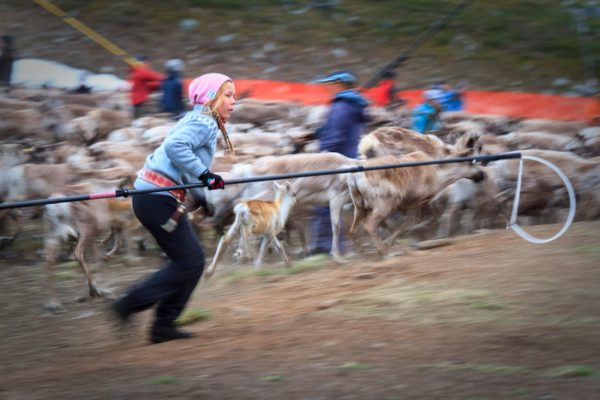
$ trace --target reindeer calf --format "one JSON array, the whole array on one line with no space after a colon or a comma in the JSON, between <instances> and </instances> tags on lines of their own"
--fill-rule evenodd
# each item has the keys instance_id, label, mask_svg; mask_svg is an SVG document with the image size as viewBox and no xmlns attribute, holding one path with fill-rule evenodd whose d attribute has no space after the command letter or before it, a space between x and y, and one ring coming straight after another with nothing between
<instances>
[{"instance_id":1,"label":"reindeer calf","mask_svg":"<svg viewBox=\"0 0 600 400\"><path fill-rule=\"evenodd\" d=\"M281 255L285 264L289 267L289 260L282 245L276 237L283 229L295 200L291 184L287 182L281 186L275 182L276 192L275 200L271 201L259 200L243 200L234 208L235 218L234 222L227 232L220 240L211 264L205 274L205 280L213 274L222 255L238 232L240 233L240 248L248 248L248 242L251 237L259 236L263 237L255 264L255 269L261 265L265 249L272 243Z\"/></svg>"}]
</instances>

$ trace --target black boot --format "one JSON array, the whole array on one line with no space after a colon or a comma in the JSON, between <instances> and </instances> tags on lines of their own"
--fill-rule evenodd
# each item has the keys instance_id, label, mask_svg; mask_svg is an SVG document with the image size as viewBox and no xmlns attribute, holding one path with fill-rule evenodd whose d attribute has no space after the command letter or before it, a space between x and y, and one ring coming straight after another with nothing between
<instances>
[{"instance_id":1,"label":"black boot","mask_svg":"<svg viewBox=\"0 0 600 400\"><path fill-rule=\"evenodd\" d=\"M123 297L119 298L121 299L116 300L111 304L110 309L111 314L116 321L122 325L126 325L129 321L130 314L126 310L123 303Z\"/></svg>"},{"instance_id":2,"label":"black boot","mask_svg":"<svg viewBox=\"0 0 600 400\"><path fill-rule=\"evenodd\" d=\"M114 327L116 333L118 338L123 338L129 336L130 332L131 322L131 313L128 312L124 306L122 298L115 301L108 307L108 312L110 316L111 322Z\"/></svg>"},{"instance_id":3,"label":"black boot","mask_svg":"<svg viewBox=\"0 0 600 400\"><path fill-rule=\"evenodd\" d=\"M150 340L153 343L160 343L180 339L190 339L196 336L192 333L181 331L174 327L156 327L152 328Z\"/></svg>"}]
</instances>

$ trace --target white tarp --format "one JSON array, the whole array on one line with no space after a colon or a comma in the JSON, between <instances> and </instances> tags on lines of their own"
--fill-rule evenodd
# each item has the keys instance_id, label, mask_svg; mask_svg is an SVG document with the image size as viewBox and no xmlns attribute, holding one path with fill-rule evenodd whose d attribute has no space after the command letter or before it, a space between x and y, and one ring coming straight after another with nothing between
<instances>
[{"instance_id":1,"label":"white tarp","mask_svg":"<svg viewBox=\"0 0 600 400\"><path fill-rule=\"evenodd\" d=\"M18 59L13 65L12 84L34 88L38 88L44 86L63 89L74 89L83 84L91 88L93 92L102 91L128 90L129 83L112 74L95 74L85 70L73 68L57 62L40 59Z\"/></svg>"}]
</instances>

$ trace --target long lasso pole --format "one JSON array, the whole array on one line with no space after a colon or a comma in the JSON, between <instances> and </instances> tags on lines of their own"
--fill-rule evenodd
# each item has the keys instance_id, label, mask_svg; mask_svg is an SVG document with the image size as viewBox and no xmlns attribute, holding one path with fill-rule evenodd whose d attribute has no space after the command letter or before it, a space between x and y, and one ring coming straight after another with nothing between
<instances>
[{"instance_id":1,"label":"long lasso pole","mask_svg":"<svg viewBox=\"0 0 600 400\"><path fill-rule=\"evenodd\" d=\"M507 159L517 159L521 158L521 153L517 152L508 153L436 160L374 166L359 166L348 168L309 171L297 173L278 174L243 178L239 179L233 179L225 181L225 185L229 185L276 180L301 178L315 176L363 172L377 170L423 166L464 162L489 162ZM122 197L166 191L196 188L206 186L203 182L161 187L149 189L122 189L106 192L59 197L12 202L0 203L0 210L5 209L38 206L58 203Z\"/></svg>"}]
</instances>

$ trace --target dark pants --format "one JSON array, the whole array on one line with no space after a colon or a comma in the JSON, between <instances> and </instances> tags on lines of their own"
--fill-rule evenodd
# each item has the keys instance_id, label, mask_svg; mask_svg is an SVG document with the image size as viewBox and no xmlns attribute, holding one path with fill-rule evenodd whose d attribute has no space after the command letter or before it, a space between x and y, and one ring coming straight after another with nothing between
<instances>
[{"instance_id":1,"label":"dark pants","mask_svg":"<svg viewBox=\"0 0 600 400\"><path fill-rule=\"evenodd\" d=\"M12 61L8 62L9 61L1 61L0 64L0 85L10 87L11 83L11 79L13 67Z\"/></svg>"},{"instance_id":2,"label":"dark pants","mask_svg":"<svg viewBox=\"0 0 600 400\"><path fill-rule=\"evenodd\" d=\"M141 117L150 113L149 111L150 107L148 103L149 102L144 102L133 105L133 109L134 119L136 119L141 118Z\"/></svg>"},{"instance_id":3,"label":"dark pants","mask_svg":"<svg viewBox=\"0 0 600 400\"><path fill-rule=\"evenodd\" d=\"M314 215L311 224L311 236L313 241L310 246L310 252L327 253L331 252L333 235L331 222L330 209L328 206L318 206L314 208ZM340 234L340 252L344 253L344 237L341 231ZM340 227L342 222L340 221Z\"/></svg>"},{"instance_id":4,"label":"dark pants","mask_svg":"<svg viewBox=\"0 0 600 400\"><path fill-rule=\"evenodd\" d=\"M155 327L171 327L185 306L202 274L205 263L204 254L197 237L191 228L185 215L181 216L174 232L167 232L161 227L171 216L177 207L177 201L170 196L150 194L134 195L132 201L135 215L150 232L170 260L164 267L147 278L140 284L131 288L123 299L119 300L120 306L126 314L142 311L156 305L156 312Z\"/></svg>"}]
</instances>

